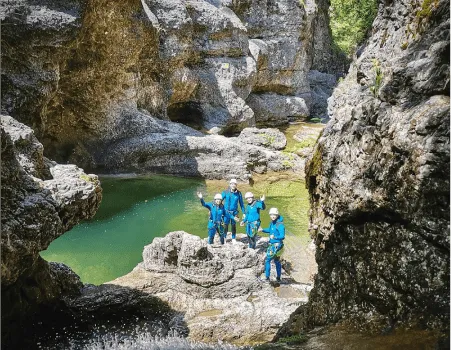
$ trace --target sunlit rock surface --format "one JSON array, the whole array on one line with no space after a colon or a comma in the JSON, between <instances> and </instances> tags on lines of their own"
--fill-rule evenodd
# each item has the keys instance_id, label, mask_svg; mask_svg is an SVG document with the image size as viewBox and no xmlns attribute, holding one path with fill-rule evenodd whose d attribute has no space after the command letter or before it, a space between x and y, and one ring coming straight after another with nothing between
<instances>
[{"instance_id":1,"label":"sunlit rock surface","mask_svg":"<svg viewBox=\"0 0 451 350\"><path fill-rule=\"evenodd\" d=\"M113 285L127 287L156 296L167 302L173 309L183 313L183 317L189 330L190 339L208 342L216 342L220 340L237 344L246 344L259 343L272 340L278 329L298 306L306 301L308 287L296 283L284 272L282 276L284 284L263 284L257 277L262 273L267 242L265 238L259 239L256 251L248 248L244 236L240 235L237 245L229 241L223 246L218 244L208 245L206 240L182 231L168 233L164 238L155 238L153 243L144 248L143 261L132 272L109 283ZM276 272L272 271L273 280Z\"/></svg>"},{"instance_id":2,"label":"sunlit rock surface","mask_svg":"<svg viewBox=\"0 0 451 350\"><path fill-rule=\"evenodd\" d=\"M293 330L302 325L318 325L345 320L354 323L358 328L387 332L397 327L416 327L438 330L449 337L449 194L449 102L449 0L422 4L427 7L423 14L418 14L414 3L402 1L381 5L367 47L352 66L348 75L335 91L329 104L331 120L320 138L306 172L311 201L311 231L316 239L318 272L305 314L298 317Z\"/></svg>"}]
</instances>

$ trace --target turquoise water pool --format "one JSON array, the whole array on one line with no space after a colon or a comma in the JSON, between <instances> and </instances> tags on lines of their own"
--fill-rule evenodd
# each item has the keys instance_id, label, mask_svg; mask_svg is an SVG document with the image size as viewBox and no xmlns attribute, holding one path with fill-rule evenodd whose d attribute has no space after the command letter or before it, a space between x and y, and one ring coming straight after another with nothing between
<instances>
[{"instance_id":1,"label":"turquoise water pool","mask_svg":"<svg viewBox=\"0 0 451 350\"><path fill-rule=\"evenodd\" d=\"M152 242L153 238L166 235L170 231L182 230L203 237L207 237L208 210L202 207L196 195L197 190L203 192L206 201L210 201L215 193L226 188L228 184L224 181L207 182L200 179L187 179L160 175L129 178L115 178L109 177L101 178L103 193L103 199L98 211L93 219L80 224L54 241L46 251L41 252L41 256L48 261L63 262L72 268L85 283L99 284L112 280L129 272L142 260L143 247ZM256 196L266 193L266 201L268 208L276 205L285 217L288 234L295 235L306 234L308 204L306 200L306 193L303 184L291 181L286 183L280 182L276 184L261 184L252 188L247 185L238 186L242 192L253 190ZM267 226L270 218L262 211L263 226ZM239 227L237 232L244 232L244 228ZM301 197L303 205L298 204ZM305 193L295 193L303 190Z\"/></svg>"}]
</instances>

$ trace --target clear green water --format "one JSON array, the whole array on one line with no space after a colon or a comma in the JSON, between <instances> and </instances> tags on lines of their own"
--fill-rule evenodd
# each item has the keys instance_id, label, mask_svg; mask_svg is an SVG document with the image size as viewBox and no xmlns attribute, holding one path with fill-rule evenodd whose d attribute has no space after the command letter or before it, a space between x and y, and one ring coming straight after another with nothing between
<instances>
[{"instance_id":1,"label":"clear green water","mask_svg":"<svg viewBox=\"0 0 451 350\"><path fill-rule=\"evenodd\" d=\"M206 201L210 201L215 193L226 188L228 184L224 181L206 181L198 179L188 179L166 176L148 176L131 178L101 178L103 193L103 199L98 211L92 220L83 222L51 243L46 251L41 252L41 256L48 261L63 262L72 268L85 283L100 284L128 273L142 260L143 247L152 242L153 238L163 236L171 231L182 230L203 237L207 237L208 210L201 206L196 195L196 191L202 191ZM257 197L265 193L267 207L278 207L286 222L288 235L307 237L307 221L308 201L304 183L298 180L283 180L275 183L261 182L251 187L242 185L238 187L243 193L251 189ZM269 222L267 211L262 214L263 227L267 226ZM238 232L244 233L244 228L238 227Z\"/></svg>"}]
</instances>

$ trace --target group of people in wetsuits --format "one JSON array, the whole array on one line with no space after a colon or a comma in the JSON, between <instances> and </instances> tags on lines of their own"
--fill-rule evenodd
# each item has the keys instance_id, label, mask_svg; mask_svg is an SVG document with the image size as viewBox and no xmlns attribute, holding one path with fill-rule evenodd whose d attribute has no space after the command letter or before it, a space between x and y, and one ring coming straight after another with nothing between
<instances>
[{"instance_id":1,"label":"group of people in wetsuits","mask_svg":"<svg viewBox=\"0 0 451 350\"><path fill-rule=\"evenodd\" d=\"M208 243L213 245L214 237L218 232L221 244L225 244L225 239L228 233L229 225L231 225L232 244L236 244L236 225L239 221L241 226L245 226L248 239L249 248L256 249L256 244L257 232L261 232L269 234L269 243L266 254L265 265L265 271L266 281L269 281L271 261L274 260L276 271L276 277L277 281L281 281L281 266L280 257L284 246L283 241L285 237L285 228L282 217L277 208L270 208L269 213L271 221L268 228L261 228L260 211L266 208L264 194L259 200L255 199L252 192L247 192L244 197L247 203L245 208L242 193L237 189L237 179L230 179L229 188L221 193L215 194L213 201L209 203L206 203L201 192L197 193L203 207L209 208L208 235ZM238 216L238 205L242 213L242 221Z\"/></svg>"}]
</instances>

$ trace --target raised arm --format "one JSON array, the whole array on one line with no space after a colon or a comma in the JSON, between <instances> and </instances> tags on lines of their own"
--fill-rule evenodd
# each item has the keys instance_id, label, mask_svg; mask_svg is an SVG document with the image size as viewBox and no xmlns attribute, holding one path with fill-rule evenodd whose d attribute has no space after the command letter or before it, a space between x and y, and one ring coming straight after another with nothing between
<instances>
[{"instance_id":1,"label":"raised arm","mask_svg":"<svg viewBox=\"0 0 451 350\"><path fill-rule=\"evenodd\" d=\"M203 198L203 196L201 192L197 192L197 195L199 198L202 206L206 207L207 209L211 210L211 205L207 203L206 204Z\"/></svg>"}]
</instances>

